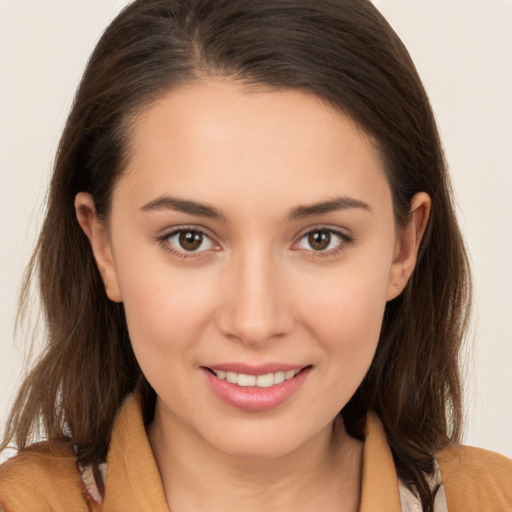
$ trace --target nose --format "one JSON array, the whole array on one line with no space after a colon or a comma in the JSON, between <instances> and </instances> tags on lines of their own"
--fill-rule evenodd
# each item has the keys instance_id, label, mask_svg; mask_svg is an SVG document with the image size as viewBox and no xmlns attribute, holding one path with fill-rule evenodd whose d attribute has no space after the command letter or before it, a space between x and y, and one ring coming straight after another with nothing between
<instances>
[{"instance_id":1,"label":"nose","mask_svg":"<svg viewBox=\"0 0 512 512\"><path fill-rule=\"evenodd\" d=\"M292 301L286 284L285 273L281 267L267 255L252 253L238 258L230 267L224 280L225 290L224 299L218 315L218 324L221 331L225 336L238 339L247 345L256 346L263 345L267 342L284 336L292 330L293 322Z\"/></svg>"}]
</instances>

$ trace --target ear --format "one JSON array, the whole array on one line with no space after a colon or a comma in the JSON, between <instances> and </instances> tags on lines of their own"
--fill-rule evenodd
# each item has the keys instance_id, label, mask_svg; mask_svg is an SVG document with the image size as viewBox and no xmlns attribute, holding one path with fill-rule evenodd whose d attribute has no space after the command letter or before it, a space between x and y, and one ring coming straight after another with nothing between
<instances>
[{"instance_id":1,"label":"ear","mask_svg":"<svg viewBox=\"0 0 512 512\"><path fill-rule=\"evenodd\" d=\"M110 239L106 226L97 217L93 198L90 193L80 192L75 196L75 209L78 221L82 229L88 238L90 242L97 266L103 280L107 296L114 302L121 302L122 300L118 282L116 269L113 257Z\"/></svg>"},{"instance_id":2,"label":"ear","mask_svg":"<svg viewBox=\"0 0 512 512\"><path fill-rule=\"evenodd\" d=\"M421 192L414 195L412 199L411 204L408 224L398 230L394 258L390 270L387 293L387 300L389 301L397 297L404 289L416 265L418 250L429 219L431 204L431 199L425 192Z\"/></svg>"}]
</instances>

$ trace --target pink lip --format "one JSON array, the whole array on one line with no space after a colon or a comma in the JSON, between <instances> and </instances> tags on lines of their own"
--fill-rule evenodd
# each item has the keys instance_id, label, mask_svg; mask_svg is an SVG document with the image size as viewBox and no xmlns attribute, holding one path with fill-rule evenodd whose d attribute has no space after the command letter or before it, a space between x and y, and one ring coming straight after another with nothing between
<instances>
[{"instance_id":1,"label":"pink lip","mask_svg":"<svg viewBox=\"0 0 512 512\"><path fill-rule=\"evenodd\" d=\"M210 388L216 396L229 405L238 409L249 412L260 412L275 408L290 398L303 384L310 372L310 367L299 367L295 366L288 369L293 370L304 368L295 377L280 384L277 384L268 388L248 387L241 387L218 378L208 369L204 367L201 368ZM253 375L262 375L279 371L290 371L282 369L287 365L279 365L279 368L275 370L268 370L273 365L266 365L256 368L238 364L234 365L215 365L214 369L224 371L234 371L237 373L245 373ZM228 370L224 370L224 368L231 368Z\"/></svg>"}]
</instances>

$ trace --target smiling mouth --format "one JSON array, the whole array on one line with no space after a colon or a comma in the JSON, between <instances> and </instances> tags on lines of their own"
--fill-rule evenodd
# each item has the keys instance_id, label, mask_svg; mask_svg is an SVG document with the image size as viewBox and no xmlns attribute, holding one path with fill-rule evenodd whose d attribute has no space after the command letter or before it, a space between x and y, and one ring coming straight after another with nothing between
<instances>
[{"instance_id":1,"label":"smiling mouth","mask_svg":"<svg viewBox=\"0 0 512 512\"><path fill-rule=\"evenodd\" d=\"M201 367L210 388L214 394L228 405L245 412L262 412L270 410L285 403L299 391L306 381L313 366L309 365L304 367L278 364L271 364L256 366L234 363L230 364L226 363L213 368L205 366Z\"/></svg>"},{"instance_id":2,"label":"smiling mouth","mask_svg":"<svg viewBox=\"0 0 512 512\"><path fill-rule=\"evenodd\" d=\"M310 366L301 369L285 371L280 371L272 373L268 373L263 375L255 375L217 370L207 369L218 378L232 384L243 387L269 388L275 385L291 380L303 371L310 368Z\"/></svg>"}]
</instances>

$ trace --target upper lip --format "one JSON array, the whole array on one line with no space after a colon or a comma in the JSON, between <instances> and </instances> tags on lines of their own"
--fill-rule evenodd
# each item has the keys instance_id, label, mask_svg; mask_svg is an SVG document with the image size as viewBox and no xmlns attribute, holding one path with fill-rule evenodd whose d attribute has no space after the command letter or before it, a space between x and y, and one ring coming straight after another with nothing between
<instances>
[{"instance_id":1,"label":"upper lip","mask_svg":"<svg viewBox=\"0 0 512 512\"><path fill-rule=\"evenodd\" d=\"M311 365L294 364L271 362L257 365L244 363L233 362L231 363L223 363L204 366L204 367L214 371L234 372L235 373L259 376L257 375L265 375L271 373L283 372L295 370L301 370Z\"/></svg>"}]
</instances>

